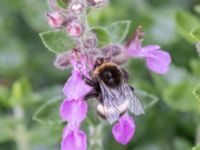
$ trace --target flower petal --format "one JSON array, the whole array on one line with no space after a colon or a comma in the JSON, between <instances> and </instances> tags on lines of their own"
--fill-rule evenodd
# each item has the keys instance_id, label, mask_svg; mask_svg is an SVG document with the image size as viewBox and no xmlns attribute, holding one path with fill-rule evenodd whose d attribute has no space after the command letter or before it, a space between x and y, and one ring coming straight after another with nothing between
<instances>
[{"instance_id":1,"label":"flower petal","mask_svg":"<svg viewBox=\"0 0 200 150\"><path fill-rule=\"evenodd\" d=\"M126 114L124 115L120 118L118 123L115 124L112 129L112 133L116 141L120 143L121 144L126 145L130 141L133 136L135 132L135 125L133 119L129 116L127 115L129 114Z\"/></svg>"},{"instance_id":2,"label":"flower petal","mask_svg":"<svg viewBox=\"0 0 200 150\"><path fill-rule=\"evenodd\" d=\"M89 86L83 81L79 72L74 70L71 76L68 80L64 86L63 91L64 95L69 99L76 99L83 98L85 95L86 94L93 88Z\"/></svg>"},{"instance_id":3,"label":"flower petal","mask_svg":"<svg viewBox=\"0 0 200 150\"><path fill-rule=\"evenodd\" d=\"M61 150L86 150L87 148L87 139L86 135L83 131L75 130L71 130L73 131L69 131L67 135L63 138L61 145Z\"/></svg>"},{"instance_id":4,"label":"flower petal","mask_svg":"<svg viewBox=\"0 0 200 150\"><path fill-rule=\"evenodd\" d=\"M149 52L147 56L146 57L146 63L148 68L153 71L160 74L166 74L169 68L169 66L171 62L171 58L169 53L165 51L157 50Z\"/></svg>"},{"instance_id":5,"label":"flower petal","mask_svg":"<svg viewBox=\"0 0 200 150\"><path fill-rule=\"evenodd\" d=\"M60 108L60 114L61 118L65 121L68 121L70 123L78 124L80 123L86 118L87 110L88 107L86 101L82 100L70 100L70 101L66 99L65 99L63 103Z\"/></svg>"}]
</instances>

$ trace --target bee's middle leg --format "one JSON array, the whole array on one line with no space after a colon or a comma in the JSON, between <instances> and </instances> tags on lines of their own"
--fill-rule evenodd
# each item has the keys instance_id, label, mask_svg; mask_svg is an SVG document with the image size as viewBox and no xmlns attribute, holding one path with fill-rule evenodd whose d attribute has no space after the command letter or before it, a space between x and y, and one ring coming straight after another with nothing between
<instances>
[{"instance_id":1,"label":"bee's middle leg","mask_svg":"<svg viewBox=\"0 0 200 150\"><path fill-rule=\"evenodd\" d=\"M89 92L89 93L84 96L84 100L87 100L91 98L95 98L99 96L100 93L98 92L94 89L93 90Z\"/></svg>"},{"instance_id":2,"label":"bee's middle leg","mask_svg":"<svg viewBox=\"0 0 200 150\"><path fill-rule=\"evenodd\" d=\"M96 88L98 86L97 82L94 81L83 75L82 76L83 81L84 80L86 84L92 87Z\"/></svg>"}]
</instances>

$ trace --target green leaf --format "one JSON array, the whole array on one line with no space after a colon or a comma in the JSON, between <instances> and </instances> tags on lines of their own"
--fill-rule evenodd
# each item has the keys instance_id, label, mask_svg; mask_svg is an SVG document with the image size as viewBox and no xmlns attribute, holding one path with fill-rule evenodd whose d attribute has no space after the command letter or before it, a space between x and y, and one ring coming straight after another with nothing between
<instances>
[{"instance_id":1,"label":"green leaf","mask_svg":"<svg viewBox=\"0 0 200 150\"><path fill-rule=\"evenodd\" d=\"M195 11L200 14L200 5L196 5L194 8Z\"/></svg>"},{"instance_id":2,"label":"green leaf","mask_svg":"<svg viewBox=\"0 0 200 150\"><path fill-rule=\"evenodd\" d=\"M106 45L110 42L109 36L107 32L104 28L98 27L94 28L91 30L96 34L97 40L97 47L100 48L104 47Z\"/></svg>"},{"instance_id":3,"label":"green leaf","mask_svg":"<svg viewBox=\"0 0 200 150\"><path fill-rule=\"evenodd\" d=\"M191 34L199 43L200 39L200 26L196 28L194 28L191 32Z\"/></svg>"},{"instance_id":4,"label":"green leaf","mask_svg":"<svg viewBox=\"0 0 200 150\"><path fill-rule=\"evenodd\" d=\"M190 62L190 67L192 71L192 74L196 76L200 77L200 68L199 70L200 66L200 61L197 59L192 59Z\"/></svg>"},{"instance_id":5,"label":"green leaf","mask_svg":"<svg viewBox=\"0 0 200 150\"><path fill-rule=\"evenodd\" d=\"M53 52L57 54L64 52L67 50L71 49L71 48L75 47L75 44L74 44L72 39L65 33L61 31L46 31L48 32L43 32L39 34L42 40L42 41L46 48Z\"/></svg>"},{"instance_id":6,"label":"green leaf","mask_svg":"<svg viewBox=\"0 0 200 150\"><path fill-rule=\"evenodd\" d=\"M68 0L57 0L57 4L62 8L66 9L67 8Z\"/></svg>"},{"instance_id":7,"label":"green leaf","mask_svg":"<svg viewBox=\"0 0 200 150\"><path fill-rule=\"evenodd\" d=\"M107 32L108 32L111 39L111 42L114 43L118 43L123 42L123 41L126 37L129 31L130 26L131 22L130 20L122 20L124 21L120 21L114 22L112 23L107 26L106 27Z\"/></svg>"},{"instance_id":8,"label":"green leaf","mask_svg":"<svg viewBox=\"0 0 200 150\"><path fill-rule=\"evenodd\" d=\"M62 121L59 114L59 109L62 102L64 98L63 96L57 96L48 101L44 104L38 108L33 117L33 121L34 120L40 123L45 124L53 125L54 124L61 124L62 122Z\"/></svg>"},{"instance_id":9,"label":"green leaf","mask_svg":"<svg viewBox=\"0 0 200 150\"><path fill-rule=\"evenodd\" d=\"M188 80L182 82L178 84L167 87L166 88L164 92L164 99L167 104L173 108L180 111L186 111L197 110L199 105L199 102L194 99L192 94L192 90L196 82L197 81L190 81L190 79L186 79Z\"/></svg>"},{"instance_id":10,"label":"green leaf","mask_svg":"<svg viewBox=\"0 0 200 150\"><path fill-rule=\"evenodd\" d=\"M147 109L155 105L158 101L159 100L158 97L155 96L151 94L146 92L147 91L138 90L137 89L136 94L140 101L143 105L144 109Z\"/></svg>"},{"instance_id":11,"label":"green leaf","mask_svg":"<svg viewBox=\"0 0 200 150\"><path fill-rule=\"evenodd\" d=\"M200 101L200 85L196 87L193 91L193 93L198 100Z\"/></svg>"},{"instance_id":12,"label":"green leaf","mask_svg":"<svg viewBox=\"0 0 200 150\"><path fill-rule=\"evenodd\" d=\"M180 34L189 41L192 42L196 42L196 40L192 35L191 37L190 33L194 27L196 27L200 25L200 23L199 19L194 16L191 14L185 11L178 11L176 14L176 20L177 28Z\"/></svg>"}]
</instances>

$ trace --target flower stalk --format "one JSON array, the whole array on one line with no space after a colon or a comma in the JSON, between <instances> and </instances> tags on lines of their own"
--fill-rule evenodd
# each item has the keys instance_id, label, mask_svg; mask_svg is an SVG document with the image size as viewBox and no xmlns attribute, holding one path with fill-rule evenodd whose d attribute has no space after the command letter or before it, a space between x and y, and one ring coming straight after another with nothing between
<instances>
[{"instance_id":1,"label":"flower stalk","mask_svg":"<svg viewBox=\"0 0 200 150\"><path fill-rule=\"evenodd\" d=\"M24 125L24 121L25 115L23 110L20 106L16 105L15 105L13 109L13 115L15 119L16 117L17 123L15 129L15 140L17 145L17 149L20 150L31 150L31 148L29 144L29 138L27 132L26 126Z\"/></svg>"}]
</instances>

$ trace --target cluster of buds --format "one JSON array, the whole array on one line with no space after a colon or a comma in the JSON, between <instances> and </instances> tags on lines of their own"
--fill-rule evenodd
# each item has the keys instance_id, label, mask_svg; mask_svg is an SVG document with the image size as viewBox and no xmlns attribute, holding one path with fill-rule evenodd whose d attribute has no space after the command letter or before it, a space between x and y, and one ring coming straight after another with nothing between
<instances>
[{"instance_id":1,"label":"cluster of buds","mask_svg":"<svg viewBox=\"0 0 200 150\"><path fill-rule=\"evenodd\" d=\"M47 13L47 17L49 25L53 28L66 28L67 33L71 36L74 37L80 37L87 29L86 24L81 22L82 17L85 16L86 16L86 12L89 6L90 7L102 7L107 4L107 0L81 0L73 0L69 1L68 7L66 9L60 8L59 7L56 0L50 0L49 4L53 11L52 13Z\"/></svg>"},{"instance_id":2,"label":"cluster of buds","mask_svg":"<svg viewBox=\"0 0 200 150\"><path fill-rule=\"evenodd\" d=\"M72 0L68 1L68 7L65 9L59 7L56 0L50 0L50 5L54 12L47 14L49 24L52 28L65 29L66 33L73 38L76 44L76 47L62 54L58 55L55 61L55 65L57 68L64 69L68 66L71 65L73 69L70 77L63 88L63 92L66 97L60 108L60 115L63 120L68 122L68 123L63 132L63 137L61 145L62 150L87 150L87 135L82 131L80 129L82 121L86 118L88 107L87 103L84 99L84 96L93 89L86 84L82 77L84 76L90 78L89 72L94 68L96 58L100 57L109 58L114 64L120 65L132 58L140 58L145 60L147 66L150 70L160 74L165 74L168 70L171 59L169 53L160 49L160 46L156 45L152 45L142 46L141 40L144 34L141 30L141 26L137 28L132 38L124 45L113 44L105 46L104 48L97 48L97 38L94 32L87 26L86 19L86 10L91 7L98 8L106 5L109 1L105 0ZM113 126L112 131L115 140L121 144L128 144L135 132L135 126L133 118L129 116L128 111L124 115L120 116Z\"/></svg>"}]
</instances>

